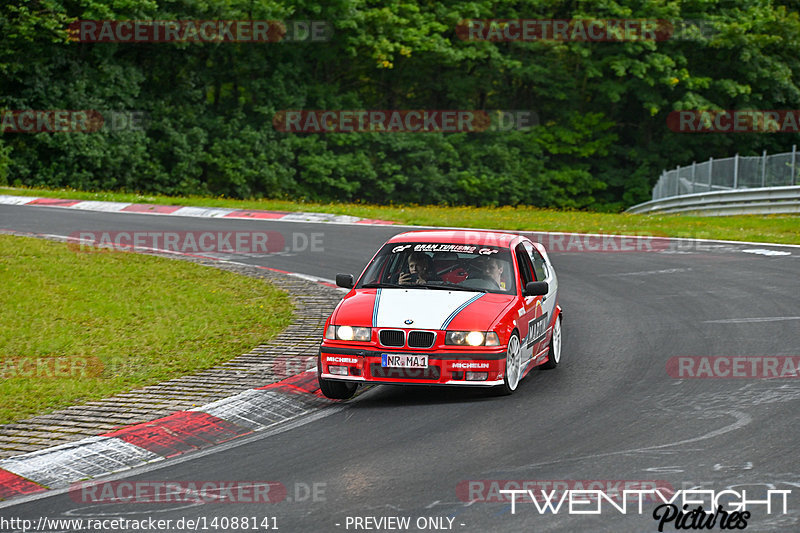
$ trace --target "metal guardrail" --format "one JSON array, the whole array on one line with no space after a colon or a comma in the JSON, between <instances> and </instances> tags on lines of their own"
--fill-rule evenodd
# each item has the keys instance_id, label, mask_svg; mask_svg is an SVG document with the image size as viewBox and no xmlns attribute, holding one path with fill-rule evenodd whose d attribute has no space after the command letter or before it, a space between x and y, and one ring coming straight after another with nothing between
<instances>
[{"instance_id":1,"label":"metal guardrail","mask_svg":"<svg viewBox=\"0 0 800 533\"><path fill-rule=\"evenodd\" d=\"M713 159L663 172L652 192L652 200L698 193L715 191L800 185L800 161L795 145L791 152L768 155L765 150L761 156L740 156L736 154L733 158Z\"/></svg>"},{"instance_id":2,"label":"metal guardrail","mask_svg":"<svg viewBox=\"0 0 800 533\"><path fill-rule=\"evenodd\" d=\"M626 212L636 214L658 213L663 214L675 213L688 214L713 215L762 214L800 214L800 186L790 186L786 187L770 187L709 192L683 195L649 201L629 208Z\"/></svg>"},{"instance_id":3,"label":"metal guardrail","mask_svg":"<svg viewBox=\"0 0 800 533\"><path fill-rule=\"evenodd\" d=\"M629 208L628 213L667 213L696 212L702 214L740 214L799 213L800 189L800 162L795 144L790 152L768 155L765 150L762 155L744 157L737 154L733 157L706 161L668 171L664 171L653 189L652 200Z\"/></svg>"}]
</instances>

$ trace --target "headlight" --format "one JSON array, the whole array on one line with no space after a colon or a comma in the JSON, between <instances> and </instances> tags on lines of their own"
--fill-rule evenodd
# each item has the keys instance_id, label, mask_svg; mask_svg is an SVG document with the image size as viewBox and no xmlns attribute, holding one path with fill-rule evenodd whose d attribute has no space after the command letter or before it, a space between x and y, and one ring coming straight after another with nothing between
<instances>
[{"instance_id":1,"label":"headlight","mask_svg":"<svg viewBox=\"0 0 800 533\"><path fill-rule=\"evenodd\" d=\"M482 332L472 331L467 334L465 339L467 344L471 346L479 346L483 344L485 336Z\"/></svg>"},{"instance_id":2,"label":"headlight","mask_svg":"<svg viewBox=\"0 0 800 533\"><path fill-rule=\"evenodd\" d=\"M325 338L331 340L357 341L362 342L369 342L371 339L371 328L367 327L337 326L331 325L326 329Z\"/></svg>"},{"instance_id":3,"label":"headlight","mask_svg":"<svg viewBox=\"0 0 800 533\"><path fill-rule=\"evenodd\" d=\"M499 337L497 333L492 331L493 332L488 332L486 335L485 345L490 346L496 346L500 345L500 342Z\"/></svg>"},{"instance_id":4,"label":"headlight","mask_svg":"<svg viewBox=\"0 0 800 533\"><path fill-rule=\"evenodd\" d=\"M496 332L465 331L447 331L445 337L445 344L452 345L460 345L479 346L483 345L494 346L499 345L499 338Z\"/></svg>"}]
</instances>

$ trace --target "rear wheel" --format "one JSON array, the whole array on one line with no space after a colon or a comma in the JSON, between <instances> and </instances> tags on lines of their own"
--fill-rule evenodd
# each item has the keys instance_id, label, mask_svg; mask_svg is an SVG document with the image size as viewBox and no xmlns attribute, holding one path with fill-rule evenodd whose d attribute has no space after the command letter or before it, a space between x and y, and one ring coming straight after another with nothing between
<instances>
[{"instance_id":1,"label":"rear wheel","mask_svg":"<svg viewBox=\"0 0 800 533\"><path fill-rule=\"evenodd\" d=\"M556 320L554 325L548 352L548 361L541 365L543 369L553 369L557 367L560 362L561 356L561 347L562 343L561 328L561 316L559 315Z\"/></svg>"},{"instance_id":2,"label":"rear wheel","mask_svg":"<svg viewBox=\"0 0 800 533\"><path fill-rule=\"evenodd\" d=\"M349 382L328 380L321 377L321 368L322 370L321 360L318 358L317 370L319 387L321 391L327 398L345 400L353 397L358 387L358 384Z\"/></svg>"},{"instance_id":3,"label":"rear wheel","mask_svg":"<svg viewBox=\"0 0 800 533\"><path fill-rule=\"evenodd\" d=\"M498 393L502 395L511 395L517 387L519 383L522 371L522 358L520 341L518 335L515 331L510 337L507 348L505 369L504 376L504 383L496 387Z\"/></svg>"}]
</instances>

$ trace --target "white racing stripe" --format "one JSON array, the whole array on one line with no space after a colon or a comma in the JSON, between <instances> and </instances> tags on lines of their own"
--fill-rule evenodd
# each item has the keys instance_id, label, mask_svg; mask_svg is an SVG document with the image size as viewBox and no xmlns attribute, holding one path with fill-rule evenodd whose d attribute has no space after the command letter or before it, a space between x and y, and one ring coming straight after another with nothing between
<instances>
[{"instance_id":1,"label":"white racing stripe","mask_svg":"<svg viewBox=\"0 0 800 533\"><path fill-rule=\"evenodd\" d=\"M426 329L441 329L443 324L453 312L473 298L483 296L483 292L463 291L453 291L418 289L382 289L375 323L375 327ZM412 324L405 324L406 319L414 320Z\"/></svg>"}]
</instances>

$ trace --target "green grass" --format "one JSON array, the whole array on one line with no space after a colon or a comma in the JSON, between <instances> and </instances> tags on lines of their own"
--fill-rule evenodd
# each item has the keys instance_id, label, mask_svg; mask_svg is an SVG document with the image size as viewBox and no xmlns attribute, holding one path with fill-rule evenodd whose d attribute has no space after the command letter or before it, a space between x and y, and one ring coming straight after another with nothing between
<instances>
[{"instance_id":1,"label":"green grass","mask_svg":"<svg viewBox=\"0 0 800 533\"><path fill-rule=\"evenodd\" d=\"M747 241L759 241L789 244L800 244L800 217L792 215L708 217L677 215L637 215L548 210L529 207L478 208L472 207L408 206L383 206L360 204L303 203L278 200L236 200L224 198L194 197L173 197L106 192L94 193L70 190L25 189L0 187L0 194L23 195L77 199L180 205L212 206L242 209L256 209L286 211L310 211L352 215L367 218L389 220L404 224L523 230L606 233L640 235L652 235Z\"/></svg>"},{"instance_id":2,"label":"green grass","mask_svg":"<svg viewBox=\"0 0 800 533\"><path fill-rule=\"evenodd\" d=\"M8 422L205 369L246 352L287 327L293 315L288 295L263 281L191 263L132 253L112 252L87 253L70 250L65 244L0 234L0 424Z\"/></svg>"}]
</instances>

